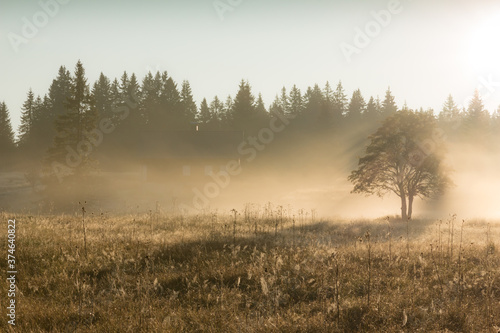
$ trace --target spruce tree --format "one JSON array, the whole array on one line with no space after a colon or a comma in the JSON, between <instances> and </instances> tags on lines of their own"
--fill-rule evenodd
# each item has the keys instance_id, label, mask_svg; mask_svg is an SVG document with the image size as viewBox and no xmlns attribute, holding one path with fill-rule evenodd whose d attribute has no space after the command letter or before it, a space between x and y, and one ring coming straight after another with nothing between
<instances>
[{"instance_id":1,"label":"spruce tree","mask_svg":"<svg viewBox=\"0 0 500 333\"><path fill-rule=\"evenodd\" d=\"M259 95L258 95L255 107L256 117L258 117L260 121L265 121L263 120L267 119L268 113L265 107L265 106L262 95L260 92Z\"/></svg>"},{"instance_id":2,"label":"spruce tree","mask_svg":"<svg viewBox=\"0 0 500 333\"><path fill-rule=\"evenodd\" d=\"M198 120L202 125L202 129L209 129L211 123L213 119L213 116L207 102L206 98L204 98L201 103L200 105L200 109L198 115Z\"/></svg>"},{"instance_id":3,"label":"spruce tree","mask_svg":"<svg viewBox=\"0 0 500 333\"><path fill-rule=\"evenodd\" d=\"M11 155L14 150L15 146L14 139L14 133L11 125L9 113L8 109L5 102L1 102L0 105L0 155L3 157L7 157Z\"/></svg>"},{"instance_id":4,"label":"spruce tree","mask_svg":"<svg viewBox=\"0 0 500 333\"><path fill-rule=\"evenodd\" d=\"M67 111L68 101L71 96L72 90L72 81L71 74L63 65L59 69L57 77L52 83L50 87L48 96L50 100L51 106L51 115L54 121L57 116L64 114Z\"/></svg>"},{"instance_id":5,"label":"spruce tree","mask_svg":"<svg viewBox=\"0 0 500 333\"><path fill-rule=\"evenodd\" d=\"M189 83L186 79L182 83L180 97L180 102L182 110L182 114L184 119L187 124L194 122L196 118L197 112L197 107L193 97L191 88Z\"/></svg>"},{"instance_id":6,"label":"spruce tree","mask_svg":"<svg viewBox=\"0 0 500 333\"><path fill-rule=\"evenodd\" d=\"M478 90L476 89L474 93L473 97L470 101L467 110L467 114L466 116L468 121L474 126L484 126L489 118L489 113L485 110L483 102Z\"/></svg>"},{"instance_id":7,"label":"spruce tree","mask_svg":"<svg viewBox=\"0 0 500 333\"><path fill-rule=\"evenodd\" d=\"M189 121L186 121L182 111L182 107L180 102L181 98L175 82L172 78L168 76L165 70L161 75L160 79L161 85L159 97L159 109L154 114L154 119L151 124L155 130L171 130L190 129ZM158 80L156 76L154 80Z\"/></svg>"},{"instance_id":8,"label":"spruce tree","mask_svg":"<svg viewBox=\"0 0 500 333\"><path fill-rule=\"evenodd\" d=\"M141 139L141 132L145 130L146 121L142 111L139 99L141 94L141 90L135 74L133 72L130 76L124 71L117 89L119 93L113 92L115 84L111 85L111 94L116 95L112 103L115 105L115 131L107 138L105 147L112 149L110 153L119 156L127 155L130 159L137 157L140 149L138 145Z\"/></svg>"},{"instance_id":9,"label":"spruce tree","mask_svg":"<svg viewBox=\"0 0 500 333\"><path fill-rule=\"evenodd\" d=\"M22 107L21 123L19 127L19 148L22 154L32 162L36 162L40 158L50 145L54 136L53 125L53 114L52 105L48 96L44 96L43 100L39 95L35 98L31 88L28 93L27 98Z\"/></svg>"},{"instance_id":10,"label":"spruce tree","mask_svg":"<svg viewBox=\"0 0 500 333\"><path fill-rule=\"evenodd\" d=\"M212 117L213 117L214 129L221 129L226 119L225 109L224 108L224 103L217 97L219 96L215 96L209 106L209 110Z\"/></svg>"},{"instance_id":11,"label":"spruce tree","mask_svg":"<svg viewBox=\"0 0 500 333\"><path fill-rule=\"evenodd\" d=\"M153 126L152 122L154 122L155 114L159 113L159 102L160 88L159 73L155 76L150 72L148 72L142 81L141 87L140 102L140 112L144 119L146 123L146 129L151 129Z\"/></svg>"},{"instance_id":12,"label":"spruce tree","mask_svg":"<svg viewBox=\"0 0 500 333\"><path fill-rule=\"evenodd\" d=\"M98 80L94 84L92 90L92 99L95 107L100 117L105 118L113 118L112 106L111 87L111 83L109 79L101 72Z\"/></svg>"},{"instance_id":13,"label":"spruce tree","mask_svg":"<svg viewBox=\"0 0 500 333\"><path fill-rule=\"evenodd\" d=\"M259 128L263 128L263 127L267 126L269 119L269 114L265 106L262 95L260 92L255 103L255 126Z\"/></svg>"},{"instance_id":14,"label":"spruce tree","mask_svg":"<svg viewBox=\"0 0 500 333\"><path fill-rule=\"evenodd\" d=\"M451 94L447 97L447 98L439 115L439 120L448 122L453 121L458 118L460 117L460 111L453 98Z\"/></svg>"},{"instance_id":15,"label":"spruce tree","mask_svg":"<svg viewBox=\"0 0 500 333\"><path fill-rule=\"evenodd\" d=\"M317 129L321 123L321 114L325 105L323 93L320 88L318 84L315 84L313 88L308 87L304 96L304 114L302 122L306 128Z\"/></svg>"},{"instance_id":16,"label":"spruce tree","mask_svg":"<svg viewBox=\"0 0 500 333\"><path fill-rule=\"evenodd\" d=\"M29 146L31 142L32 130L35 117L35 99L34 94L31 88L28 92L27 97L21 109L22 110L21 117L21 123L18 130L19 134L19 146L23 149L28 146Z\"/></svg>"},{"instance_id":17,"label":"spruce tree","mask_svg":"<svg viewBox=\"0 0 500 333\"><path fill-rule=\"evenodd\" d=\"M33 104L33 119L29 137L29 148L31 149L30 153L33 158L37 159L42 156L39 152L44 151L49 147L47 146L43 146L43 142L44 140L43 136L45 131L45 126L47 126L45 119L46 113L50 111L47 110L43 100L40 96L37 96Z\"/></svg>"},{"instance_id":18,"label":"spruce tree","mask_svg":"<svg viewBox=\"0 0 500 333\"><path fill-rule=\"evenodd\" d=\"M365 113L366 109L366 104L364 99L362 96L360 89L356 89L353 93L348 107L347 116L349 120L353 123L355 123L360 121L363 114Z\"/></svg>"},{"instance_id":19,"label":"spruce tree","mask_svg":"<svg viewBox=\"0 0 500 333\"><path fill-rule=\"evenodd\" d=\"M233 117L232 113L234 102L233 98L229 95L228 95L224 103L223 112L220 118L221 118L221 126L225 129L233 129L234 131L233 122Z\"/></svg>"},{"instance_id":20,"label":"spruce tree","mask_svg":"<svg viewBox=\"0 0 500 333\"><path fill-rule=\"evenodd\" d=\"M69 123L74 126L76 133L75 139L79 141L84 140L85 131L92 129L96 120L90 106L91 106L91 98L89 88L82 63L79 60L76 65L73 81L73 90L71 98L70 96L68 107L70 116L73 116L73 122Z\"/></svg>"},{"instance_id":21,"label":"spruce tree","mask_svg":"<svg viewBox=\"0 0 500 333\"><path fill-rule=\"evenodd\" d=\"M137 102L141 93L139 84L136 76L133 72L131 76L130 75L129 85L128 85L125 98L129 98L131 102Z\"/></svg>"},{"instance_id":22,"label":"spruce tree","mask_svg":"<svg viewBox=\"0 0 500 333\"><path fill-rule=\"evenodd\" d=\"M448 134L456 134L461 125L463 119L460 110L454 101L451 93L447 98L440 113L438 117L440 124L440 126L444 128Z\"/></svg>"},{"instance_id":23,"label":"spruce tree","mask_svg":"<svg viewBox=\"0 0 500 333\"><path fill-rule=\"evenodd\" d=\"M255 109L255 99L251 91L249 83L242 80L240 83L238 92L235 97L234 102L232 106L232 124L235 129L242 130L248 133L252 133L256 129L256 125L257 119Z\"/></svg>"},{"instance_id":24,"label":"spruce tree","mask_svg":"<svg viewBox=\"0 0 500 333\"><path fill-rule=\"evenodd\" d=\"M122 102L122 98L120 90L120 84L116 78L112 81L110 88L110 97L112 108L112 110L116 109L121 103Z\"/></svg>"},{"instance_id":25,"label":"spruce tree","mask_svg":"<svg viewBox=\"0 0 500 333\"><path fill-rule=\"evenodd\" d=\"M295 85L294 85L291 90L289 94L289 100L290 104L289 111L289 115L293 117L299 117L303 114L304 110L304 105L303 100L300 89Z\"/></svg>"},{"instance_id":26,"label":"spruce tree","mask_svg":"<svg viewBox=\"0 0 500 333\"><path fill-rule=\"evenodd\" d=\"M72 90L72 82L71 73L63 66L61 66L58 71L57 77L52 82L48 94L44 98L43 104L45 109L42 122L44 123L43 128L44 135L42 135L44 143L44 148L43 152L46 153L48 148L52 146L57 134L55 127L57 117L66 113L68 106L68 102L71 96Z\"/></svg>"},{"instance_id":27,"label":"spruce tree","mask_svg":"<svg viewBox=\"0 0 500 333\"><path fill-rule=\"evenodd\" d=\"M335 92L333 94L333 102L334 106L333 113L334 119L337 120L341 119L343 115L344 116L347 111L348 103L347 95L346 95L341 81L338 82Z\"/></svg>"},{"instance_id":28,"label":"spruce tree","mask_svg":"<svg viewBox=\"0 0 500 333\"><path fill-rule=\"evenodd\" d=\"M41 148L37 157L38 158L42 158L43 155L51 145L53 141L55 134L54 124L55 120L54 112L53 107L53 103L48 95L44 95L43 99L41 104L37 110L36 114L37 124L35 127L35 136Z\"/></svg>"},{"instance_id":29,"label":"spruce tree","mask_svg":"<svg viewBox=\"0 0 500 333\"><path fill-rule=\"evenodd\" d=\"M341 116L341 111L338 110L337 105L335 99L335 93L332 89L328 81L327 81L323 90L322 95L322 100L318 112L318 125L323 128L327 128L331 125L335 123Z\"/></svg>"},{"instance_id":30,"label":"spruce tree","mask_svg":"<svg viewBox=\"0 0 500 333\"><path fill-rule=\"evenodd\" d=\"M287 95L286 89L284 86L281 90L280 100L280 104L282 111L282 113L286 115L290 113L290 104L289 99Z\"/></svg>"},{"instance_id":31,"label":"spruce tree","mask_svg":"<svg viewBox=\"0 0 500 333\"><path fill-rule=\"evenodd\" d=\"M363 114L364 118L368 120L370 122L374 122L378 120L381 112L380 107L372 96L371 96L366 106L366 110Z\"/></svg>"},{"instance_id":32,"label":"spruce tree","mask_svg":"<svg viewBox=\"0 0 500 333\"><path fill-rule=\"evenodd\" d=\"M382 115L384 118L392 115L397 112L398 109L396 103L395 104L395 99L391 92L390 87L386 90L385 98L383 102L382 103L382 107L381 111Z\"/></svg>"},{"instance_id":33,"label":"spruce tree","mask_svg":"<svg viewBox=\"0 0 500 333\"><path fill-rule=\"evenodd\" d=\"M128 112L124 115L121 116L121 122L135 124L137 130L142 129L145 121L140 108L140 103L141 89L137 79L135 73L132 73L129 79L125 77L126 73L122 77L122 82L119 88L119 95L118 99L114 102L118 107L127 108Z\"/></svg>"},{"instance_id":34,"label":"spruce tree","mask_svg":"<svg viewBox=\"0 0 500 333\"><path fill-rule=\"evenodd\" d=\"M490 117L489 113L485 108L481 97L478 90L476 89L472 98L469 103L465 116L464 122L463 129L468 137L467 139L471 140L473 139L482 144L486 144L489 140L489 135L491 134L489 125L490 121Z\"/></svg>"},{"instance_id":35,"label":"spruce tree","mask_svg":"<svg viewBox=\"0 0 500 333\"><path fill-rule=\"evenodd\" d=\"M72 78L71 93L66 105L67 105L66 113L58 116L55 123L55 128L57 133L52 146L49 150L48 162L50 163L54 175L61 181L67 176L76 174L81 175L86 174L95 162L89 157L95 148L91 132L94 130L97 119L95 108L91 108L91 100L89 88L82 63L78 61L75 67L75 72Z\"/></svg>"},{"instance_id":36,"label":"spruce tree","mask_svg":"<svg viewBox=\"0 0 500 333\"><path fill-rule=\"evenodd\" d=\"M269 110L271 114L279 114L284 115L284 109L283 109L280 97L277 95L276 94L275 98L271 104Z\"/></svg>"},{"instance_id":37,"label":"spruce tree","mask_svg":"<svg viewBox=\"0 0 500 333\"><path fill-rule=\"evenodd\" d=\"M124 71L120 79L120 83L119 88L121 96L121 99L124 99L127 95L127 93L129 85L129 80L128 75L126 71Z\"/></svg>"}]
</instances>

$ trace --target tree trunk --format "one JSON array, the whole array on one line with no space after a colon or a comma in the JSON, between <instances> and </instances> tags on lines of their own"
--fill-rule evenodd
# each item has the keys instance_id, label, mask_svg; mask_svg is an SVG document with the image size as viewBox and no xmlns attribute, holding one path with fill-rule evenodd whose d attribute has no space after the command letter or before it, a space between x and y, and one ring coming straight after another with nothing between
<instances>
[{"instance_id":1,"label":"tree trunk","mask_svg":"<svg viewBox=\"0 0 500 333\"><path fill-rule=\"evenodd\" d=\"M403 221L407 219L407 211L406 196L403 189L400 193L401 203L401 217Z\"/></svg>"},{"instance_id":2,"label":"tree trunk","mask_svg":"<svg viewBox=\"0 0 500 333\"><path fill-rule=\"evenodd\" d=\"M410 194L408 198L408 219L411 219L412 215L412 211L413 199L414 198L413 195Z\"/></svg>"}]
</instances>

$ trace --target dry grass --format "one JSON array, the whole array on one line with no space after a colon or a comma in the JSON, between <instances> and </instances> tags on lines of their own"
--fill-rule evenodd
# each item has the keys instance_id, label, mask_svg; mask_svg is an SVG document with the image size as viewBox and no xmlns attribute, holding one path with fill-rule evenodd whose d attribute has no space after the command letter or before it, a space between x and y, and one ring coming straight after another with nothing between
<instances>
[{"instance_id":1,"label":"dry grass","mask_svg":"<svg viewBox=\"0 0 500 333\"><path fill-rule=\"evenodd\" d=\"M249 207L237 217L235 226L233 213L189 216L163 214L159 211L142 215L110 216L87 213L85 217L87 254L85 258L81 211L72 216L17 216L18 302L16 330L20 332L366 332L492 332L495 325L500 327L500 264L499 245L500 223L495 221L457 221L453 216L444 221L415 220L408 223L384 219L369 221L312 221L299 213L295 219L281 208L269 206L261 211ZM0 267L2 276L6 275L6 260L1 260ZM0 294L7 295L5 279L1 285ZM1 237L1 247L6 254L6 237ZM1 309L6 309L6 297L0 297ZM0 323L2 331L8 331L5 318ZM4 213L1 217L5 223L10 216Z\"/></svg>"}]
</instances>

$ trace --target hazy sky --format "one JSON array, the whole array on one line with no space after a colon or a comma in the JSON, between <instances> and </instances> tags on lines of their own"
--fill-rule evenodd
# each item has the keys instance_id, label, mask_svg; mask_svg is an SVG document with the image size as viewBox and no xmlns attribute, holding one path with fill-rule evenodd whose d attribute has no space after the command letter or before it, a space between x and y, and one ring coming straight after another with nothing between
<instances>
[{"instance_id":1,"label":"hazy sky","mask_svg":"<svg viewBox=\"0 0 500 333\"><path fill-rule=\"evenodd\" d=\"M15 130L19 123L20 109L29 88L42 96L46 93L60 66L64 64L72 73L78 58L83 62L90 84L94 82L102 70L109 78L119 77L124 71L136 73L140 80L149 71L166 70L179 85L185 79L190 81L196 101L206 97L209 101L216 95L223 99L229 94L235 96L240 79L248 79L256 96L261 91L267 106L284 85L288 88L295 84L304 91L308 85L330 83L334 86L341 79L349 97L359 87L366 100L372 95L382 97L389 85L400 107L405 101L410 108L431 107L438 111L449 93L461 105L477 87L483 95L485 104L490 111L500 104L500 1L426 0L379 1L265 0L120 1L47 0L29 1L0 0L0 99L7 103ZM356 50L348 60L342 47L347 50ZM42 3L58 3L58 9L52 5L43 9ZM36 32L26 27L31 24L39 25ZM360 31L368 32L368 39L360 37Z\"/></svg>"}]
</instances>

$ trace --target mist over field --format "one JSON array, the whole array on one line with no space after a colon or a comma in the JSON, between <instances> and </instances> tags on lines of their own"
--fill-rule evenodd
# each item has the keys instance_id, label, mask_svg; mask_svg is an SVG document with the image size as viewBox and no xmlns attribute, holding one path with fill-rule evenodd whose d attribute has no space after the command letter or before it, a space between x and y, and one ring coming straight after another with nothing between
<instances>
[{"instance_id":1,"label":"mist over field","mask_svg":"<svg viewBox=\"0 0 500 333\"><path fill-rule=\"evenodd\" d=\"M156 209L158 204L164 212L182 211L193 214L217 210L221 212L240 209L249 204L262 209L268 203L287 208L291 214L297 215L299 210L324 216L344 218L373 218L398 215L399 199L394 193L382 197L351 193L353 187L346 177L356 168L358 160L369 142L366 138L370 133L354 129L358 136L352 139L352 134L346 134L339 138L320 137L315 139L300 138L298 143L288 144L285 133L278 133L275 140L262 150L235 156L240 159L239 172L235 175L219 174L217 169L213 175L206 175L203 169L198 176L179 176L181 172L151 170L145 171L142 161L131 161L125 156L113 156L114 162L112 167L105 167L89 178L75 179L68 193L58 187L48 188L37 178L34 189L27 179L27 172L13 169L2 173L1 185L4 210L47 213L48 211L75 212L79 202L86 201L95 211L116 213L145 212ZM499 213L496 194L500 184L500 177L497 166L500 161L500 156L497 150L474 144L447 142L446 162L454 184L439 198L416 199L416 216L442 218L455 213L464 218L499 218ZM228 158L217 161L217 165L224 165L234 160ZM205 162L199 162L202 170ZM246 159L255 157L250 163Z\"/></svg>"}]
</instances>

